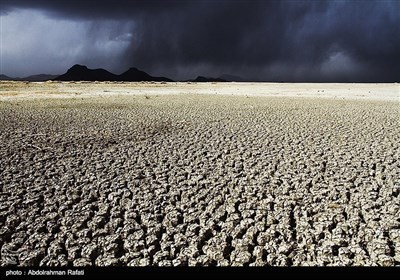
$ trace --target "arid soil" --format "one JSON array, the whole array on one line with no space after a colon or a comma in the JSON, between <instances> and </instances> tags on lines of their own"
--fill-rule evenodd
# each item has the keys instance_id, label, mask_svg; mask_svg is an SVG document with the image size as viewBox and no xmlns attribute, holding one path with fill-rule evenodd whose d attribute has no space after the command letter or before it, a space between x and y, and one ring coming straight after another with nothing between
<instances>
[{"instance_id":1,"label":"arid soil","mask_svg":"<svg viewBox=\"0 0 400 280\"><path fill-rule=\"evenodd\" d=\"M249 94L235 95L185 93L185 87L177 94L163 94L162 84L148 94L145 88L140 94L102 94L96 84L98 94L86 95L71 84L9 84L0 91L0 250L0 265L37 266L93 265L102 266L120 265L138 266L219 265L224 266L261 265L376 265L391 266L400 264L400 104L395 92L379 97L379 87L374 85L378 98L351 98L329 97L323 84L318 85L325 97L294 95L282 97L252 95L252 86L247 87ZM29 92L30 87L50 91L64 86L71 90L62 98ZM105 91L117 90L117 85L104 85ZM209 85L210 90L219 88Z\"/></svg>"}]
</instances>

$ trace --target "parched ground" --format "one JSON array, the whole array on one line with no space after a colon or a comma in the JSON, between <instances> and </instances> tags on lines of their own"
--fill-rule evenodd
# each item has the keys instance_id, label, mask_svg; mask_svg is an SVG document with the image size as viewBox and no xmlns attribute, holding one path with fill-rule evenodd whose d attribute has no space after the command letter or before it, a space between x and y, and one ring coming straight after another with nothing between
<instances>
[{"instance_id":1,"label":"parched ground","mask_svg":"<svg viewBox=\"0 0 400 280\"><path fill-rule=\"evenodd\" d=\"M175 95L156 95L152 94L58 99L7 99L0 102L0 266L15 265L77 266L142 265L281 265L378 265L391 266L400 264L400 105L394 101L344 100L305 98L181 94Z\"/></svg>"}]
</instances>

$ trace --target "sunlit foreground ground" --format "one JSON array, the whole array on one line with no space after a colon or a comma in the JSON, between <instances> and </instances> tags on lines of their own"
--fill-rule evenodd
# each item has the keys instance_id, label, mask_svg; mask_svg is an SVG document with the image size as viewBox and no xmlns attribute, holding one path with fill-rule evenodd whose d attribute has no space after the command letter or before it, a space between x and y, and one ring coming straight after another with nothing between
<instances>
[{"instance_id":1,"label":"sunlit foreground ground","mask_svg":"<svg viewBox=\"0 0 400 280\"><path fill-rule=\"evenodd\" d=\"M1 265L99 265L224 265L378 265L391 266L400 264L400 93L398 84L190 84L34 83L30 84L2 82L0 86L0 229Z\"/></svg>"}]
</instances>

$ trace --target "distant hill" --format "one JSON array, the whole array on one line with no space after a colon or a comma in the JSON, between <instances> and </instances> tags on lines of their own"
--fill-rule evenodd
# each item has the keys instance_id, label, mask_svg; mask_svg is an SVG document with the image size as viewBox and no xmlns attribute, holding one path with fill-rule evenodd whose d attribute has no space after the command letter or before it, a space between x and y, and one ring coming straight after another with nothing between
<instances>
[{"instance_id":1,"label":"distant hill","mask_svg":"<svg viewBox=\"0 0 400 280\"><path fill-rule=\"evenodd\" d=\"M2 74L0 74L0 80L6 81L11 80L13 80L13 78L7 76Z\"/></svg>"},{"instance_id":2,"label":"distant hill","mask_svg":"<svg viewBox=\"0 0 400 280\"><path fill-rule=\"evenodd\" d=\"M4 80L27 81L36 82L52 80L59 81L114 81L137 82L144 81L167 82L174 82L170 79L165 77L154 77L145 72L133 67L119 75L110 72L104 69L90 69L86 66L77 64L67 70L67 72L61 75L55 75L45 74L33 75L22 78L14 78L4 75L0 75L0 80ZM234 82L248 81L241 77L227 74L224 74L217 78L212 77L200 76L193 80L188 80L188 82Z\"/></svg>"},{"instance_id":3,"label":"distant hill","mask_svg":"<svg viewBox=\"0 0 400 280\"><path fill-rule=\"evenodd\" d=\"M102 69L90 69L85 66L81 65L75 65L69 69L66 73L55 78L55 80L62 81L113 81L117 80L117 75L111 73L106 70Z\"/></svg>"},{"instance_id":4,"label":"distant hill","mask_svg":"<svg viewBox=\"0 0 400 280\"><path fill-rule=\"evenodd\" d=\"M36 75L32 75L27 77L21 78L19 78L19 80L26 81L39 82L44 81L48 81L53 79L57 77L58 75L43 74L40 74Z\"/></svg>"},{"instance_id":5,"label":"distant hill","mask_svg":"<svg viewBox=\"0 0 400 280\"><path fill-rule=\"evenodd\" d=\"M131 68L127 71L118 76L118 80L121 81L132 81L130 82L139 81L159 81L172 82L172 80L164 77L153 77L148 74L145 72L133 67L134 68Z\"/></svg>"},{"instance_id":6,"label":"distant hill","mask_svg":"<svg viewBox=\"0 0 400 280\"><path fill-rule=\"evenodd\" d=\"M42 74L38 74L40 75L33 75L26 77L22 78L16 77L15 78L9 77L5 75L0 75L0 80L5 80L22 81L39 82L51 80L57 77L59 75Z\"/></svg>"},{"instance_id":7,"label":"distant hill","mask_svg":"<svg viewBox=\"0 0 400 280\"><path fill-rule=\"evenodd\" d=\"M191 80L191 82L227 82L227 81L221 78L215 78L200 76L198 76L195 80Z\"/></svg>"},{"instance_id":8,"label":"distant hill","mask_svg":"<svg viewBox=\"0 0 400 280\"><path fill-rule=\"evenodd\" d=\"M164 81L169 82L173 80L163 77L153 77L145 72L140 70L136 68L131 68L127 71L119 75L114 74L103 69L90 69L85 66L81 65L74 65L64 74L55 78L55 80L64 81L126 81L130 82L145 81Z\"/></svg>"}]
</instances>

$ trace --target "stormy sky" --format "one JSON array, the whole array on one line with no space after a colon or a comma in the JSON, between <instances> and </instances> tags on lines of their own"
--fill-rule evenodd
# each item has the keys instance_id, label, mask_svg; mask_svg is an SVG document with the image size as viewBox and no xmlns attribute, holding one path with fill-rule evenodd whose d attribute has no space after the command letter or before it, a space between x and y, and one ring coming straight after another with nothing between
<instances>
[{"instance_id":1,"label":"stormy sky","mask_svg":"<svg viewBox=\"0 0 400 280\"><path fill-rule=\"evenodd\" d=\"M201 75L218 77L223 74L236 75L247 79L269 81L376 82L391 82L400 80L400 1L363 1L359 0L343 1L326 1L194 0L38 0L0 0L0 57L0 73L15 77L41 73L61 74L74 64L83 64L91 68L105 68L119 75L130 67L137 67L153 75L161 75L176 79L189 79Z\"/></svg>"}]
</instances>

